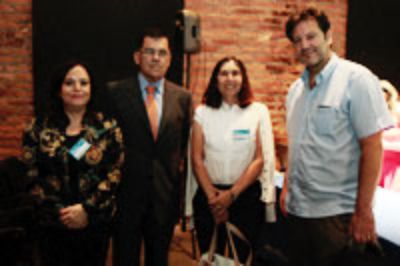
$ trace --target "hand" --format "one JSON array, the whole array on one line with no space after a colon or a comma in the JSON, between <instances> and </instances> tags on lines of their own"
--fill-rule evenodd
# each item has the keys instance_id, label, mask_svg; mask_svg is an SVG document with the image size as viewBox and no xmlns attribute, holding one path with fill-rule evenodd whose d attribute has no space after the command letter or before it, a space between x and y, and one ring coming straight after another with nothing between
<instances>
[{"instance_id":1,"label":"hand","mask_svg":"<svg viewBox=\"0 0 400 266\"><path fill-rule=\"evenodd\" d=\"M208 203L211 210L213 214L221 213L221 211L225 209L228 210L228 209L233 202L232 197L231 191L227 190L217 190L217 191L214 197L210 198L209 197Z\"/></svg>"},{"instance_id":2,"label":"hand","mask_svg":"<svg viewBox=\"0 0 400 266\"><path fill-rule=\"evenodd\" d=\"M210 205L209 206L215 222L216 224L220 224L225 222L228 221L229 215L228 208L220 204L215 203Z\"/></svg>"},{"instance_id":3,"label":"hand","mask_svg":"<svg viewBox=\"0 0 400 266\"><path fill-rule=\"evenodd\" d=\"M213 203L216 205L218 205L222 206L227 209L228 209L233 202L232 191L230 190L219 190L217 194L215 199Z\"/></svg>"},{"instance_id":4,"label":"hand","mask_svg":"<svg viewBox=\"0 0 400 266\"><path fill-rule=\"evenodd\" d=\"M217 188L213 187L210 187L212 188L207 191L205 191L205 192L208 202L209 205L213 204L215 201L215 199L219 193L219 190Z\"/></svg>"},{"instance_id":5,"label":"hand","mask_svg":"<svg viewBox=\"0 0 400 266\"><path fill-rule=\"evenodd\" d=\"M220 224L227 222L229 219L229 212L226 208L222 208L215 213L213 213L214 220L217 225Z\"/></svg>"},{"instance_id":6,"label":"hand","mask_svg":"<svg viewBox=\"0 0 400 266\"><path fill-rule=\"evenodd\" d=\"M81 229L85 228L88 224L88 218L87 214L82 205L83 204L76 204L60 209L59 215L60 213L60 219L61 223L65 225L67 228L74 229Z\"/></svg>"},{"instance_id":7,"label":"hand","mask_svg":"<svg viewBox=\"0 0 400 266\"><path fill-rule=\"evenodd\" d=\"M349 235L353 238L355 242L360 243L369 243L367 242L376 243L377 241L377 237L375 229L375 223L373 213L371 208L360 211L356 211L352 216L349 228Z\"/></svg>"},{"instance_id":8,"label":"hand","mask_svg":"<svg viewBox=\"0 0 400 266\"><path fill-rule=\"evenodd\" d=\"M218 190L216 194L216 196L209 200L209 206L213 215L214 219L217 224L226 222L229 218L229 214L228 209L232 203L232 196L231 191L227 190Z\"/></svg>"}]
</instances>

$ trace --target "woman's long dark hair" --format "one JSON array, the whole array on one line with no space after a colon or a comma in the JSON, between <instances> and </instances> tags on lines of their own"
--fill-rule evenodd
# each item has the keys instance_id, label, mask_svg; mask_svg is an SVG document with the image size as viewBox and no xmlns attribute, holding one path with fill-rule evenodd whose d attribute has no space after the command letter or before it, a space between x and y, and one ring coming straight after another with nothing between
<instances>
[{"instance_id":1,"label":"woman's long dark hair","mask_svg":"<svg viewBox=\"0 0 400 266\"><path fill-rule=\"evenodd\" d=\"M232 57L226 57L219 60L214 68L208 85L203 97L202 101L204 104L213 108L219 108L222 103L222 96L218 89L218 75L222 66L227 62L232 61L239 67L242 77L242 85L238 95L239 107L244 108L251 104L253 100L253 95L251 90L246 68L241 60L235 57L231 56Z\"/></svg>"}]
</instances>

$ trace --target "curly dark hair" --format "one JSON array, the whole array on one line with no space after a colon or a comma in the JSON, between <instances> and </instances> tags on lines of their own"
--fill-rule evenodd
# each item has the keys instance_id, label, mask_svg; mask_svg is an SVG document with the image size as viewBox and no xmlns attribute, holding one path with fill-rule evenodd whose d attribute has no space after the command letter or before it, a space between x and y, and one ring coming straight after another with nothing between
<instances>
[{"instance_id":1,"label":"curly dark hair","mask_svg":"<svg viewBox=\"0 0 400 266\"><path fill-rule=\"evenodd\" d=\"M206 105L215 108L219 108L222 103L222 96L218 89L218 75L223 65L228 62L232 61L239 67L242 77L242 86L238 95L239 107L244 108L251 104L253 100L253 95L250 86L249 77L248 79L247 71L242 61L235 57L231 56L223 58L217 62L212 72L212 74L206 90L203 96L202 102Z\"/></svg>"},{"instance_id":2,"label":"curly dark hair","mask_svg":"<svg viewBox=\"0 0 400 266\"><path fill-rule=\"evenodd\" d=\"M52 76L51 80L49 93L48 98L49 98L47 107L48 113L46 114L50 117L55 121L59 120L60 123L68 123L68 119L65 113L64 109L64 105L62 99L60 95L61 89L66 75L73 67L77 66L81 66L86 70L88 74L90 79L91 89L91 96L86 108L86 114L95 112L94 104L97 92L97 86L94 77L92 69L87 62L78 59L74 59L68 61L61 65L57 67Z\"/></svg>"},{"instance_id":3,"label":"curly dark hair","mask_svg":"<svg viewBox=\"0 0 400 266\"><path fill-rule=\"evenodd\" d=\"M286 23L286 35L288 39L293 42L293 31L294 29L300 22L305 21L311 19L315 19L318 24L319 28L322 30L324 34L326 34L330 28L330 23L328 18L326 14L322 11L315 8L308 8L299 12L296 12L291 15Z\"/></svg>"}]
</instances>

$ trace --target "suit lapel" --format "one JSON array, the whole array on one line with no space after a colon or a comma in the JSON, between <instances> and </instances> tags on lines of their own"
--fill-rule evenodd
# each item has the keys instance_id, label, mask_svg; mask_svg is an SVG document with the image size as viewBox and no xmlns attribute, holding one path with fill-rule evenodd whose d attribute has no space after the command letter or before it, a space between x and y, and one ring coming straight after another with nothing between
<instances>
[{"instance_id":1,"label":"suit lapel","mask_svg":"<svg viewBox=\"0 0 400 266\"><path fill-rule=\"evenodd\" d=\"M142 98L142 94L140 88L139 83L137 78L133 78L135 79L130 80L126 87L123 97L122 101L123 100L127 106L124 106L123 110L128 110L127 113L128 118L137 117L143 123L141 126L145 126L150 135L151 133L150 126L148 118L146 109Z\"/></svg>"},{"instance_id":2,"label":"suit lapel","mask_svg":"<svg viewBox=\"0 0 400 266\"><path fill-rule=\"evenodd\" d=\"M165 82L164 92L163 99L163 106L162 115L158 132L158 138L161 136L167 125L173 110L172 110L174 106L173 101L173 93L170 89L168 85L168 82Z\"/></svg>"},{"instance_id":3,"label":"suit lapel","mask_svg":"<svg viewBox=\"0 0 400 266\"><path fill-rule=\"evenodd\" d=\"M125 99L122 99L126 106L123 106L123 110L130 110L126 114L128 118L135 116L139 118L143 122L140 126L145 127L148 134L153 138L152 136L150 124L140 88L139 82L137 78L131 79L127 85L126 83L124 94L121 96ZM163 96L163 103L161 120L160 122L157 139L160 137L165 130L169 121L171 120L171 115L173 115L174 104L173 104L174 93L169 86L168 81L166 81L165 84Z\"/></svg>"}]
</instances>

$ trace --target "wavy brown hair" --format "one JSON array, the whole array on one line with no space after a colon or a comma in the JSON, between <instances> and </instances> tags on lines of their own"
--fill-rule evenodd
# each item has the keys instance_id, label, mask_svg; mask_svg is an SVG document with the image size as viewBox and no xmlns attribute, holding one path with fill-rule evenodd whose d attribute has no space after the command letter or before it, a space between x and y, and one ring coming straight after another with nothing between
<instances>
[{"instance_id":1,"label":"wavy brown hair","mask_svg":"<svg viewBox=\"0 0 400 266\"><path fill-rule=\"evenodd\" d=\"M214 68L209 82L206 90L203 96L202 102L206 105L215 108L219 108L222 103L222 96L218 89L218 75L223 65L228 62L232 61L239 67L242 77L242 85L238 95L239 107L244 108L251 104L253 100L253 95L250 86L249 80L246 69L242 61L235 57L231 56L229 57L225 57L218 61Z\"/></svg>"}]
</instances>

